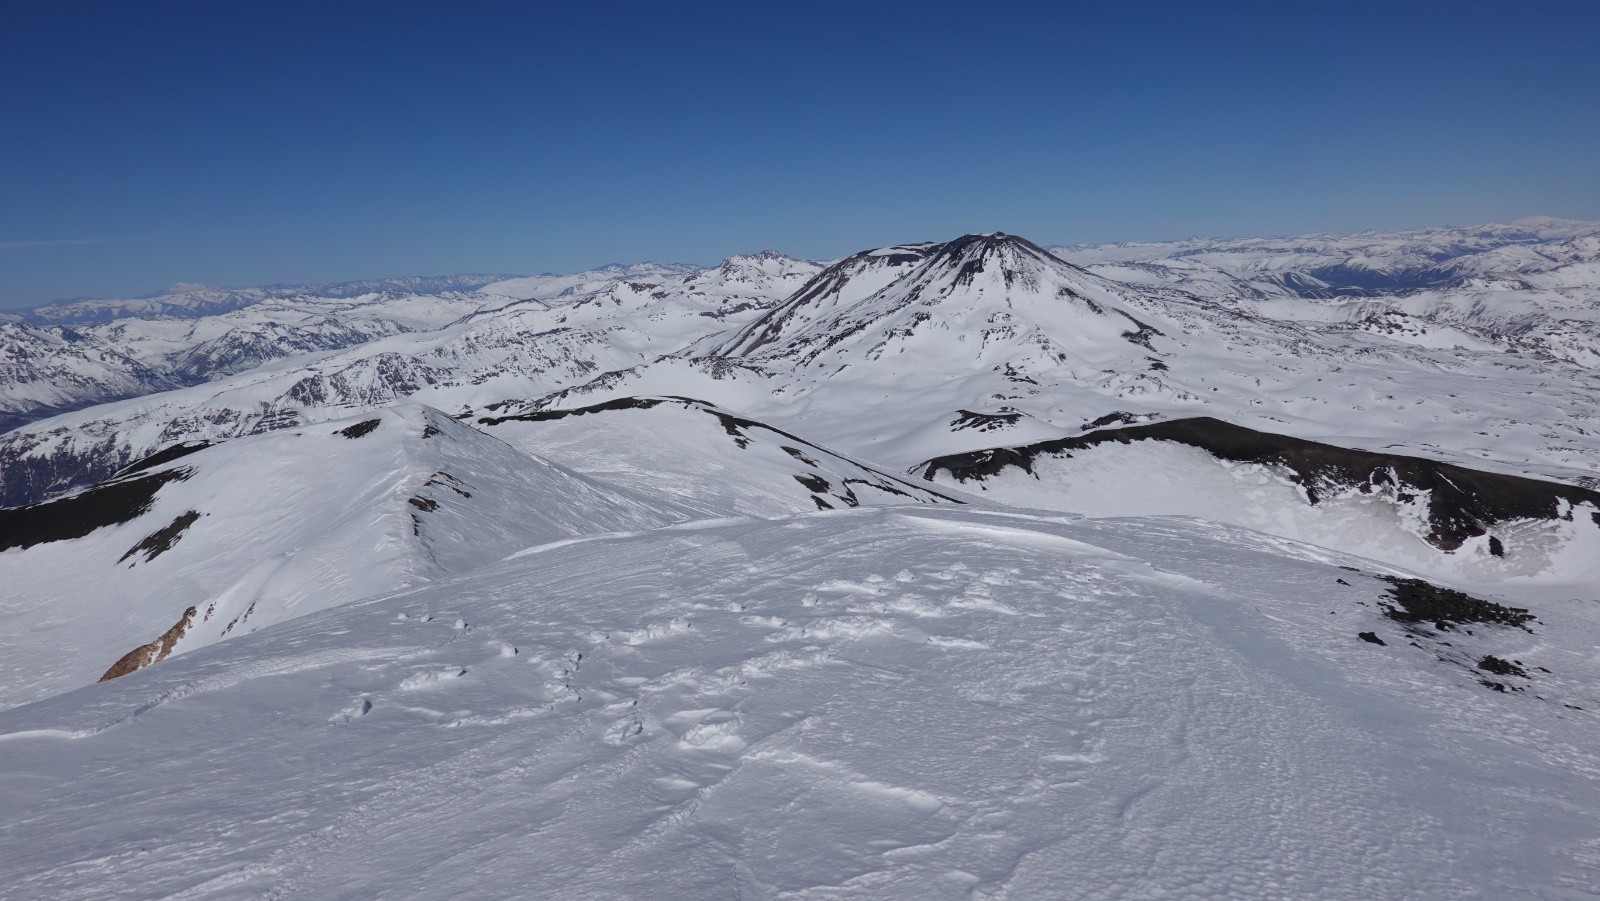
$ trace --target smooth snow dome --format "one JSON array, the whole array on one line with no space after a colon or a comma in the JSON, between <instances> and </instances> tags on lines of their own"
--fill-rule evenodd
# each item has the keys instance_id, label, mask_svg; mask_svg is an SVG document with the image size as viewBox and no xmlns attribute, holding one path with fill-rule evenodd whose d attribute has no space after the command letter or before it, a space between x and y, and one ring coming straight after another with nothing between
<instances>
[{"instance_id":1,"label":"smooth snow dome","mask_svg":"<svg viewBox=\"0 0 1600 901\"><path fill-rule=\"evenodd\" d=\"M17 896L184 893L186 897L1152 897L1571 897L1593 889L1600 806L1592 712L1596 679L1594 606L1541 604L1533 631L1489 625L1410 648L1403 627L1378 611L1386 582L1333 565L1359 562L1307 548L1262 544L1248 534L1157 520L1081 521L929 507L816 513L781 520L699 524L548 547L462 579L324 612L173 659L113 683L0 714L0 785L11 823L0 879ZM1441 663L1438 654L1466 660L1491 653L1537 667L1528 692L1488 692L1470 667ZM1373 630L1388 647L1357 639Z\"/></svg>"}]
</instances>

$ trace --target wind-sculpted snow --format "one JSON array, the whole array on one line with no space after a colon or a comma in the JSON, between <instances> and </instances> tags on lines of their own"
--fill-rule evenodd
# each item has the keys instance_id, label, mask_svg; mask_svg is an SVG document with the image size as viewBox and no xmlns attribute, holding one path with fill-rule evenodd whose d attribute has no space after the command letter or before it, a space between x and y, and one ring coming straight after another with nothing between
<instances>
[{"instance_id":1,"label":"wind-sculpted snow","mask_svg":"<svg viewBox=\"0 0 1600 901\"><path fill-rule=\"evenodd\" d=\"M1452 654L1528 672L1494 677L1523 691L1492 691L1486 673L1434 655L1438 641L1384 615L1392 586L1335 554L1213 526L1145 520L1083 521L929 507L813 513L784 520L705 523L540 547L471 576L317 614L0 716L0 803L9 813L0 884L17 897L107 896L272 897L1140 897L1204 895L1237 898L1576 897L1596 885L1600 824L1592 606L1533 600L1534 631L1482 622L1447 634Z\"/></svg>"}]
</instances>

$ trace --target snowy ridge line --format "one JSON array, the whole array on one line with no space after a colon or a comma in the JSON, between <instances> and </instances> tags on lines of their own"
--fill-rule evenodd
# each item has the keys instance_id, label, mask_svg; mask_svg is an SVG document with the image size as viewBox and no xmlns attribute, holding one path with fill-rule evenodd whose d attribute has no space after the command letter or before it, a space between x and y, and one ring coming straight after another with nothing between
<instances>
[{"instance_id":1,"label":"snowy ridge line","mask_svg":"<svg viewBox=\"0 0 1600 901\"><path fill-rule=\"evenodd\" d=\"M407 403L351 419L223 441L209 446L169 448L130 468L127 475L70 496L28 507L0 509L0 546L16 545L0 553L0 583L8 585L6 615L26 627L0 632L0 706L21 703L101 679L116 678L189 651L332 606L475 569L520 548L565 537L667 524L691 514L668 500L642 496L531 455L429 408Z\"/></svg>"},{"instance_id":2,"label":"snowy ridge line","mask_svg":"<svg viewBox=\"0 0 1600 901\"><path fill-rule=\"evenodd\" d=\"M534 397L681 349L711 333L754 317L806 279L816 265L774 254L731 258L715 269L653 265L614 267L568 276L545 276L492 283L474 291L429 295L365 295L354 298L278 298L196 321L127 319L75 329L0 322L0 417L13 407L20 417L89 400L108 401L0 433L0 503L14 506L100 480L116 468L175 441L220 439L297 426L409 399L452 410L483 406L511 396Z\"/></svg>"},{"instance_id":3,"label":"snowy ridge line","mask_svg":"<svg viewBox=\"0 0 1600 901\"><path fill-rule=\"evenodd\" d=\"M992 384L949 398L949 409L985 409L978 399L1028 400L1024 411L1048 423L1115 400L1190 415L1198 402L1230 420L1283 404L1280 421L1326 422L1333 399L1395 419L1420 402L1443 405L1442 430L1474 434L1468 414L1482 414L1521 433L1477 454L1568 480L1600 463L1593 441L1563 424L1585 421L1599 402L1591 378L1574 376L1569 367L1600 363L1594 331L1600 275L1600 237L1544 222L1503 227L1484 241L1527 240L1530 234L1572 244L1560 252L1543 245L1537 260L1501 259L1495 266L1555 266L1567 281L1547 289L1491 280L1437 294L1322 304L1236 276L1187 255L1153 261L1031 251L1024 240L1000 234L866 251L832 267L831 286L810 277L819 267L769 254L730 259L712 271L645 265L506 281L446 297L378 297L332 306L286 301L285 322L317 322L318 334L260 333L267 323L214 316L175 335L163 324L127 319L99 336L41 338L56 351L69 355L113 339L148 366L179 353L220 384L207 394L180 389L151 396L152 402L87 408L0 436L0 499L21 504L101 479L121 464L178 440L205 440L288 427L411 396L445 410L482 409L517 395L544 406L629 393L702 397L785 426L785 407L805 395L844 414L827 381L859 382L851 391L905 379L882 365L913 352L926 358L943 331L982 332L982 348L948 343L919 367L978 388L966 360L997 375ZM802 343L769 359L769 343L735 372L717 350L754 320L778 326L773 307L786 311L779 332ZM930 446L891 454L850 434L816 434L823 443L899 468L962 447ZM1529 423L1528 389L1549 399L1551 379L1561 382L1553 428ZM1326 370L1348 368L1361 396L1331 397L1313 383ZM1451 400L1482 377L1497 383L1487 410L1468 410ZM997 249L933 267L923 263L949 245ZM74 384L29 365L14 375L37 388ZM1412 253L1421 233L1395 236L1395 253ZM904 279L903 289L861 308L863 299ZM776 403L744 403L757 382ZM12 380L0 339L0 388ZM673 369L678 356L701 361L688 372ZM1058 281L1058 290L1030 300L1030 291ZM871 320L885 315L898 320L870 331ZM742 386L724 396L717 382ZM812 371L787 371L810 360Z\"/></svg>"},{"instance_id":4,"label":"snowy ridge line","mask_svg":"<svg viewBox=\"0 0 1600 901\"><path fill-rule=\"evenodd\" d=\"M944 472L958 482L981 481L1012 467L1033 475L1033 461L1045 455L1065 455L1109 442L1124 444L1143 440L1168 441L1195 447L1227 461L1276 465L1290 472L1313 506L1321 489L1381 485L1426 495L1432 530L1428 538L1443 550L1456 550L1466 539L1486 535L1489 527L1509 520L1558 518L1568 508L1584 503L1593 509L1594 524L1600 527L1600 492L1556 482L1468 468L1428 458L1348 448L1251 429L1207 416L1095 430L1084 434L1017 447L982 450L932 459L913 468L930 482Z\"/></svg>"},{"instance_id":5,"label":"snowy ridge line","mask_svg":"<svg viewBox=\"0 0 1600 901\"><path fill-rule=\"evenodd\" d=\"M677 403L699 409L716 417L732 435L739 429L755 428L770 432L802 445L837 458L919 492L927 492L951 503L964 504L968 501L917 484L873 465L819 445L772 425L737 415L706 401L684 396L630 396L581 407L536 410L522 413L477 418L477 423L486 426L494 426L509 422L550 422L573 416L582 416L610 411L634 409L650 409L662 403Z\"/></svg>"}]
</instances>

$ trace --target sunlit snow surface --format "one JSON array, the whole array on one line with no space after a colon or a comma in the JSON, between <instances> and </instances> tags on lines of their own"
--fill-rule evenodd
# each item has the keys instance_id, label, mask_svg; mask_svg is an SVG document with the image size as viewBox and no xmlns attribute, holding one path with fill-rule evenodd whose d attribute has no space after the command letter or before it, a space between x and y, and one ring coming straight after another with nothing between
<instances>
[{"instance_id":1,"label":"sunlit snow surface","mask_svg":"<svg viewBox=\"0 0 1600 901\"><path fill-rule=\"evenodd\" d=\"M1556 598L1533 599L1534 632L1489 625L1449 636L1454 653L1499 655L1543 668L1518 693L1494 693L1378 612L1385 584L1307 546L1183 520L1099 520L926 507L815 513L777 520L724 520L556 543L459 579L313 615L179 657L113 682L0 714L0 883L9 897L753 897L1579 897L1600 883L1600 760L1596 747L1595 605Z\"/></svg>"},{"instance_id":2,"label":"sunlit snow surface","mask_svg":"<svg viewBox=\"0 0 1600 901\"><path fill-rule=\"evenodd\" d=\"M4 490L26 501L87 484L180 439L219 442L163 466L186 470L133 519L75 538L0 551L0 706L36 702L0 713L0 897L733 897L1592 897L1600 883L1600 563L1588 507L1495 526L1448 553L1426 543L1418 506L1346 489L1315 504L1281 471L1154 443L1100 447L979 484L907 475L929 457L1063 438L1105 425L1208 415L1267 432L1589 485L1600 457L1595 224L1532 220L1474 229L1074 248L1060 256L999 233L869 250L826 267L765 252L708 269L644 264L563 276L386 281L287 293L186 288L150 300L52 307L0 334L0 415L23 416L130 393L146 395L37 421L0 440ZM1386 577L1407 570L1533 614L1527 626L1399 621ZM163 634L189 606L197 611L167 660L92 686L116 657Z\"/></svg>"}]
</instances>

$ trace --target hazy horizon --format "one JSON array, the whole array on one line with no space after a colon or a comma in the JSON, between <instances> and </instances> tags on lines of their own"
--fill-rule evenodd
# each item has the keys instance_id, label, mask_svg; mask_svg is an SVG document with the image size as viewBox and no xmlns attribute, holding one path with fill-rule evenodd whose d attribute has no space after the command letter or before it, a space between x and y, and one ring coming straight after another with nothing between
<instances>
[{"instance_id":1,"label":"hazy horizon","mask_svg":"<svg viewBox=\"0 0 1600 901\"><path fill-rule=\"evenodd\" d=\"M1587 44L1600 27L1600 7L1567 1L1526 5L1345 3L1332 10L1244 2L1200 9L1187 4L1096 5L826 4L764 10L713 2L685 12L645 4L563 9L290 2L285 4L35 5L15 10L0 41L13 140L0 147L0 164L15 176L0 215L0 307L16 309L67 298L144 296L176 281L235 286L327 283L408 273L577 271L616 261L665 260L702 264L769 246L805 258L832 258L867 246L1002 229L1053 244L1331 233L1506 221L1532 214L1600 220L1600 119L1582 115L1600 85L1600 61Z\"/></svg>"},{"instance_id":2,"label":"hazy horizon","mask_svg":"<svg viewBox=\"0 0 1600 901\"><path fill-rule=\"evenodd\" d=\"M534 271L483 271L462 269L432 272L400 272L349 276L310 281L280 279L250 284L180 281L150 289L117 293L54 298L11 306L0 305L0 309L22 311L50 305L99 300L122 300L152 298L192 289L232 290L330 286L353 283L414 278L443 278L478 275L496 275L509 277L556 276L616 266L626 266L646 264L681 265L709 268L735 256L777 251L793 258L827 262L868 248L856 247L829 256L806 256L790 253L779 246L735 250L714 258L698 260L640 259L607 261L579 268L565 268ZM1191 240L1225 241L1255 239L1271 240L1320 235L1339 236L1371 231L1392 231L1467 228L1542 219L1588 222L1596 220L1572 220L1535 214L1496 222L1452 223L1394 228L1360 228L1345 232L1310 232L1295 234L1192 235L1180 237L1126 238L1104 241L1065 242L1036 240L1028 235L1002 229L1048 247L1083 246L1122 243L1178 243ZM909 243L919 240L945 240L959 236L954 234L890 242Z\"/></svg>"}]
</instances>

